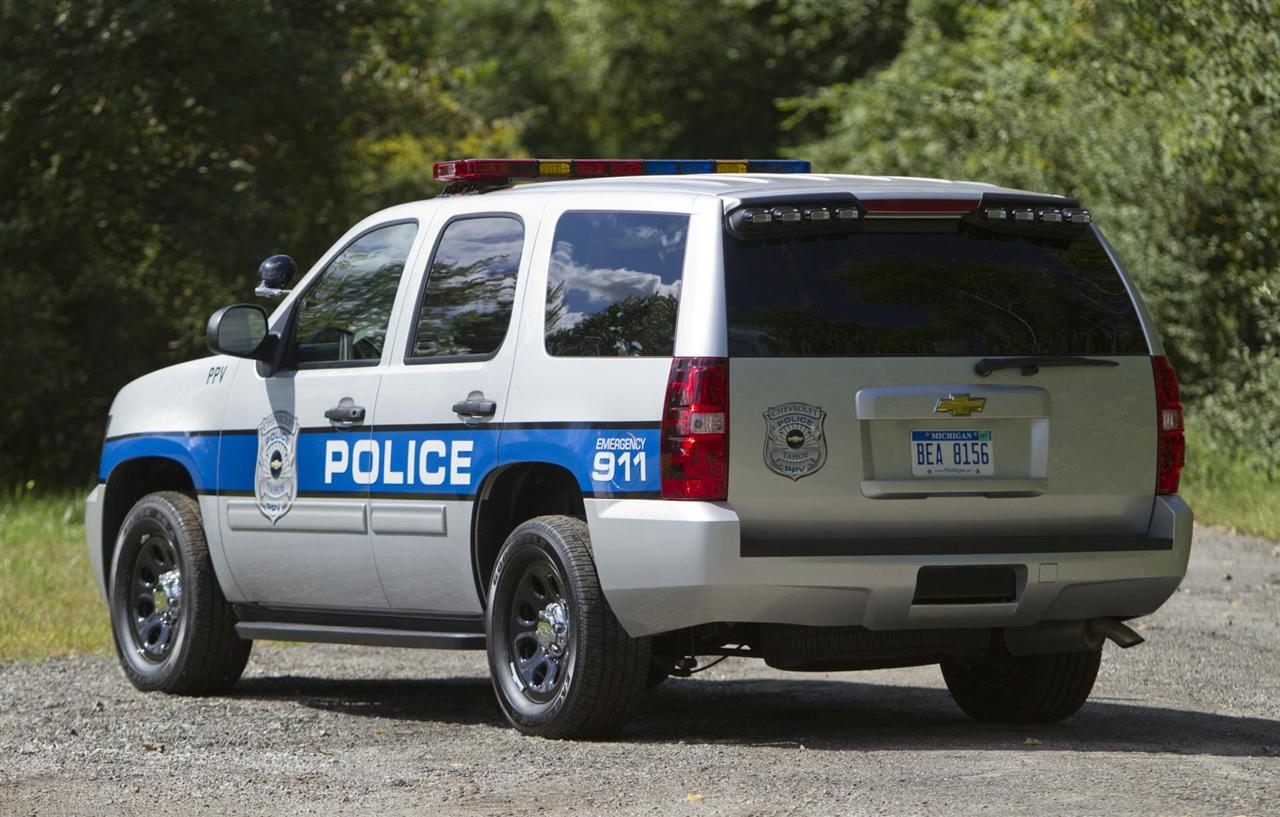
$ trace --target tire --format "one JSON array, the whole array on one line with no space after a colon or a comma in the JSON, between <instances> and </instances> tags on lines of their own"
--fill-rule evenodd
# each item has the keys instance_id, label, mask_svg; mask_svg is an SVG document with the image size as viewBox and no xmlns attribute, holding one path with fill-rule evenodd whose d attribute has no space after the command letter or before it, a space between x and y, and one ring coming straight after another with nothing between
<instances>
[{"instance_id":1,"label":"tire","mask_svg":"<svg viewBox=\"0 0 1280 817\"><path fill-rule=\"evenodd\" d=\"M1101 650L1081 651L1031 656L1013 656L1006 653L985 656L977 665L945 661L942 665L943 676L955 702L970 717L983 722L1033 724L1055 723L1074 715L1086 701L1093 687L1100 664Z\"/></svg>"},{"instance_id":2,"label":"tire","mask_svg":"<svg viewBox=\"0 0 1280 817\"><path fill-rule=\"evenodd\" d=\"M222 594L213 571L197 501L184 494L167 491L149 494L137 502L124 519L113 556L109 600L114 645L125 675L138 690L190 695L220 693L232 687L242 674L253 644L236 636L234 611Z\"/></svg>"},{"instance_id":3,"label":"tire","mask_svg":"<svg viewBox=\"0 0 1280 817\"><path fill-rule=\"evenodd\" d=\"M590 551L586 522L567 516L543 516L524 522L510 534L498 555L489 586L486 625L490 673L499 704L513 727L526 734L559 739L589 739L611 736L620 730L642 695L651 663L651 640L629 638L604 599Z\"/></svg>"}]
</instances>

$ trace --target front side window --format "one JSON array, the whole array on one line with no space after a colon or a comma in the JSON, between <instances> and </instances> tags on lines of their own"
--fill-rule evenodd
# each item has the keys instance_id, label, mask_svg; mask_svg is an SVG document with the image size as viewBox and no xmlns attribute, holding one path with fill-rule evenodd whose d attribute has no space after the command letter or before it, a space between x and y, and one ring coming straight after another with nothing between
<instances>
[{"instance_id":1,"label":"front side window","mask_svg":"<svg viewBox=\"0 0 1280 817\"><path fill-rule=\"evenodd\" d=\"M409 355L411 359L454 357L480 357L494 354L501 345L510 323L524 238L523 222L511 216L486 216L461 219L448 224L439 241L428 275Z\"/></svg>"},{"instance_id":2,"label":"front side window","mask_svg":"<svg viewBox=\"0 0 1280 817\"><path fill-rule=\"evenodd\" d=\"M398 223L375 229L359 237L330 262L300 301L297 319L295 355L299 365L364 364L376 363L381 357L395 296L417 229L417 223Z\"/></svg>"},{"instance_id":3,"label":"front side window","mask_svg":"<svg viewBox=\"0 0 1280 817\"><path fill-rule=\"evenodd\" d=\"M557 224L549 268L545 334L546 351L554 356L618 357L672 356L688 229L689 216L681 214L591 211L565 213Z\"/></svg>"}]
</instances>

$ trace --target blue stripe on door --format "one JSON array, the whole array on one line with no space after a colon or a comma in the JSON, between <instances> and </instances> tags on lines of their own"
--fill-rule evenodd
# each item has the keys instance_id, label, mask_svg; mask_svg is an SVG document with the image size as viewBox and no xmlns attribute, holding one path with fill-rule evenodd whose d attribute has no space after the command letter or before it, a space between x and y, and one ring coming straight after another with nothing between
<instances>
[{"instance_id":1,"label":"blue stripe on door","mask_svg":"<svg viewBox=\"0 0 1280 817\"><path fill-rule=\"evenodd\" d=\"M299 494L319 495L360 493L369 490L383 496L471 496L489 471L498 466L529 461L552 463L571 471L584 493L595 496L656 495L659 490L659 430L652 428L533 427L523 424L511 428L445 429L427 427L420 431L399 428L388 431L310 431L297 436L295 451ZM259 440L256 433L194 434L166 433L132 435L105 442L99 471L103 480L122 462L139 457L165 457L179 462L190 472L197 491L254 492Z\"/></svg>"}]
</instances>

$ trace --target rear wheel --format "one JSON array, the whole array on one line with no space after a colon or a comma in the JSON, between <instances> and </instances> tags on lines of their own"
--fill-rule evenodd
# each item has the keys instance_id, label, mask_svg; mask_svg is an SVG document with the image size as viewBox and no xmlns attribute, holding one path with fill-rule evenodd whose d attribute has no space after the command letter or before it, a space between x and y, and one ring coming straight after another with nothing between
<instances>
[{"instance_id":1,"label":"rear wheel","mask_svg":"<svg viewBox=\"0 0 1280 817\"><path fill-rule=\"evenodd\" d=\"M1003 651L990 653L977 663L942 662L943 676L956 704L969 716L979 721L1009 723L1052 723L1066 719L1078 711L1090 694L1100 665L1101 650L1091 650L1031 656L1013 656Z\"/></svg>"},{"instance_id":2,"label":"rear wheel","mask_svg":"<svg viewBox=\"0 0 1280 817\"><path fill-rule=\"evenodd\" d=\"M609 736L621 728L644 689L650 666L650 640L629 638L605 601L591 556L587 527L583 521L567 516L544 516L523 523L512 532L499 553L490 582L486 626L490 669L498 701L511 723L522 732L552 738L591 738Z\"/></svg>"},{"instance_id":3,"label":"rear wheel","mask_svg":"<svg viewBox=\"0 0 1280 817\"><path fill-rule=\"evenodd\" d=\"M212 568L197 503L192 497L174 491L149 494L134 504L122 525L113 560L109 598L113 637L122 668L133 685L141 690L188 694L208 694L227 690L240 678L253 644L236 636L234 611L222 595Z\"/></svg>"}]
</instances>

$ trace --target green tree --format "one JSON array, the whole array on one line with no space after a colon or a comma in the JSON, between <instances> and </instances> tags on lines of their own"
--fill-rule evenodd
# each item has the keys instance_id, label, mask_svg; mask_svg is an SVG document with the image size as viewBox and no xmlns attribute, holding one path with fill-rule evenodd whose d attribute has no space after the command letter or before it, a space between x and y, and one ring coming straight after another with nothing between
<instances>
[{"instance_id":1,"label":"green tree","mask_svg":"<svg viewBox=\"0 0 1280 817\"><path fill-rule=\"evenodd\" d=\"M814 97L790 102L794 124L816 114L830 121L826 136L797 149L825 170L969 178L1078 196L1092 211L1148 297L1184 381L1184 392L1222 435L1234 439L1274 473L1280 453L1280 391L1260 384L1280 382L1280 144L1280 7L1268 0L1177 0L1167 3L1036 0L973 3L956 0L919 0L911 4L903 49L887 68L860 80L830 86Z\"/></svg>"},{"instance_id":2,"label":"green tree","mask_svg":"<svg viewBox=\"0 0 1280 817\"><path fill-rule=\"evenodd\" d=\"M805 94L831 83L851 79L894 56L904 27L904 0L695 0L494 0L482 3L443 3L425 12L420 24L433 30L440 57L483 78L460 97L491 116L519 116L525 125L523 144L533 154L543 156L586 156L767 157L775 154L781 138L801 138L803 132L782 133L777 98Z\"/></svg>"},{"instance_id":3,"label":"green tree","mask_svg":"<svg viewBox=\"0 0 1280 817\"><path fill-rule=\"evenodd\" d=\"M0 483L36 477L81 481L92 473L109 401L120 385L150 369L203 354L203 322L216 306L246 297L259 259L287 250L306 266L354 221L380 206L433 193L426 156L465 150L512 149L513 127L480 119L451 96L464 79L422 54L407 56L399 40L410 6L362 0L320 5L300 0L230 0L217 4L185 0L166 3L51 0L0 1L0 275L6 285L0 311L4 331L0 375L8 392L0 435Z\"/></svg>"}]
</instances>

